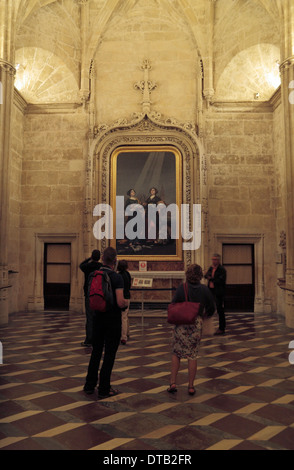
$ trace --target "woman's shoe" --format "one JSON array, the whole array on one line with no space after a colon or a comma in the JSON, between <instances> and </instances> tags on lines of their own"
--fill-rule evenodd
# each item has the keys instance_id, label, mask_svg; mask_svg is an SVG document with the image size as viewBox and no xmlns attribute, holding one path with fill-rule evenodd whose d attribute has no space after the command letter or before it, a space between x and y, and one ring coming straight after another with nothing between
<instances>
[{"instance_id":1,"label":"woman's shoe","mask_svg":"<svg viewBox=\"0 0 294 470\"><path fill-rule=\"evenodd\" d=\"M218 329L214 334L215 336L224 335L225 335L225 330L222 330Z\"/></svg>"},{"instance_id":2,"label":"woman's shoe","mask_svg":"<svg viewBox=\"0 0 294 470\"><path fill-rule=\"evenodd\" d=\"M194 395L196 392L196 390L194 386L192 386L190 387L189 385L188 390L189 395Z\"/></svg>"},{"instance_id":3,"label":"woman's shoe","mask_svg":"<svg viewBox=\"0 0 294 470\"><path fill-rule=\"evenodd\" d=\"M176 384L174 383L172 383L167 390L167 392L172 393L178 392L177 391Z\"/></svg>"},{"instance_id":4,"label":"woman's shoe","mask_svg":"<svg viewBox=\"0 0 294 470\"><path fill-rule=\"evenodd\" d=\"M94 388L90 388L85 385L83 389L84 393L88 395L89 395L93 394L95 390Z\"/></svg>"},{"instance_id":5,"label":"woman's shoe","mask_svg":"<svg viewBox=\"0 0 294 470\"><path fill-rule=\"evenodd\" d=\"M119 394L119 391L116 389L114 389L111 387L108 394L104 394L98 393L98 397L99 399L103 399L115 396Z\"/></svg>"}]
</instances>

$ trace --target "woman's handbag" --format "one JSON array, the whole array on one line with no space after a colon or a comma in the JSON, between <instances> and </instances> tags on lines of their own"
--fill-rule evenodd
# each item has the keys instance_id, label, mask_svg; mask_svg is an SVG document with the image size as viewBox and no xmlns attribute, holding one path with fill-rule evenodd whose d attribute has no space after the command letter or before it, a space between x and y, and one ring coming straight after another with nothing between
<instances>
[{"instance_id":1,"label":"woman's handbag","mask_svg":"<svg viewBox=\"0 0 294 470\"><path fill-rule=\"evenodd\" d=\"M188 288L187 283L184 284L185 298L184 302L173 303L169 304L168 309L168 315L167 319L168 323L175 325L187 325L195 323L195 321L200 311L201 303L195 302L189 302L188 297Z\"/></svg>"}]
</instances>

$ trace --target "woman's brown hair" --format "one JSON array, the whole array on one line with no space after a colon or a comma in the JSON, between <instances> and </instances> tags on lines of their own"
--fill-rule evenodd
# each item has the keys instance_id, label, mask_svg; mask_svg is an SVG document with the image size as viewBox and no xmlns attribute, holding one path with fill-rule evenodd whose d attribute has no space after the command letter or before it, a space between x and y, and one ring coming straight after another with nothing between
<instances>
[{"instance_id":1,"label":"woman's brown hair","mask_svg":"<svg viewBox=\"0 0 294 470\"><path fill-rule=\"evenodd\" d=\"M200 282L203 277L203 272L201 266L197 265L198 264L194 264L190 266L189 266L186 271L186 279L188 283L195 284L200 283Z\"/></svg>"}]
</instances>

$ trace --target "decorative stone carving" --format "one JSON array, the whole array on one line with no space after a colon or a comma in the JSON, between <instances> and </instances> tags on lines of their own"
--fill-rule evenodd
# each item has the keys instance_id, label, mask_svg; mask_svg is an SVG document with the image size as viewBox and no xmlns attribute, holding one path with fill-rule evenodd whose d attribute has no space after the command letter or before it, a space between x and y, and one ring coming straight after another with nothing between
<instances>
[{"instance_id":1,"label":"decorative stone carving","mask_svg":"<svg viewBox=\"0 0 294 470\"><path fill-rule=\"evenodd\" d=\"M16 70L14 66L8 62L2 59L0 59L0 67L6 71L9 75L14 76L16 72Z\"/></svg>"},{"instance_id":2,"label":"decorative stone carving","mask_svg":"<svg viewBox=\"0 0 294 470\"><path fill-rule=\"evenodd\" d=\"M282 249L286 250L286 235L285 231L281 231L280 234L280 241L279 245Z\"/></svg>"},{"instance_id":3,"label":"decorative stone carving","mask_svg":"<svg viewBox=\"0 0 294 470\"><path fill-rule=\"evenodd\" d=\"M144 73L144 78L142 81L134 83L134 89L138 89L142 92L143 96L143 100L142 105L143 109L143 113L147 113L150 111L151 101L151 91L157 87L157 84L152 82L149 78L149 72L151 69L150 61L147 59L145 59L141 67Z\"/></svg>"},{"instance_id":4,"label":"decorative stone carving","mask_svg":"<svg viewBox=\"0 0 294 470\"><path fill-rule=\"evenodd\" d=\"M130 119L122 118L111 124L103 124L94 128L94 139L91 145L89 157L93 160L92 179L92 198L88 202L93 209L98 201L106 204L110 202L111 180L111 155L118 146L153 145L172 145L181 151L183 163L182 174L182 202L191 205L202 201L202 196L200 176L200 155L198 137L195 127L190 123L179 123L176 119L163 117L160 113L154 111L146 113L144 112L131 115ZM200 254L194 255L189 251L184 251L183 256L186 265L195 261L194 257ZM87 227L91 226L92 215L90 209L86 215L88 219ZM100 243L101 250L105 249L107 241L103 239Z\"/></svg>"},{"instance_id":5,"label":"decorative stone carving","mask_svg":"<svg viewBox=\"0 0 294 470\"><path fill-rule=\"evenodd\" d=\"M286 232L281 230L280 235L280 240L279 245L282 249L281 257L282 271L282 277L279 277L277 281L277 285L282 289L286 289Z\"/></svg>"},{"instance_id":6,"label":"decorative stone carving","mask_svg":"<svg viewBox=\"0 0 294 470\"><path fill-rule=\"evenodd\" d=\"M294 65L294 55L289 57L282 62L279 67L281 75L282 74L283 74L285 70L290 68L290 67Z\"/></svg>"}]
</instances>

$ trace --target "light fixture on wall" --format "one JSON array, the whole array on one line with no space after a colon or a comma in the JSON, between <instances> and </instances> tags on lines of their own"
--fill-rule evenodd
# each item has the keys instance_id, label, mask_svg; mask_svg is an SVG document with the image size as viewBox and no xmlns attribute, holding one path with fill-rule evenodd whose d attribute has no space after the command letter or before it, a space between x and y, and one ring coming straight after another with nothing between
<instances>
[{"instance_id":1,"label":"light fixture on wall","mask_svg":"<svg viewBox=\"0 0 294 470\"><path fill-rule=\"evenodd\" d=\"M280 65L279 60L276 60L275 63L270 72L266 73L265 78L268 84L269 85L275 89L276 89L280 86L281 82L280 74L279 69Z\"/></svg>"},{"instance_id":2,"label":"light fixture on wall","mask_svg":"<svg viewBox=\"0 0 294 470\"><path fill-rule=\"evenodd\" d=\"M26 86L28 82L28 75L26 71L25 72L26 67L25 65L18 63L16 64L15 65L16 73L15 84L15 88L18 88L16 89L21 90L26 87Z\"/></svg>"},{"instance_id":3,"label":"light fixture on wall","mask_svg":"<svg viewBox=\"0 0 294 470\"><path fill-rule=\"evenodd\" d=\"M17 72L20 71L24 71L26 67L26 66L23 65L19 63L17 63L16 65L15 63L15 68Z\"/></svg>"}]
</instances>

